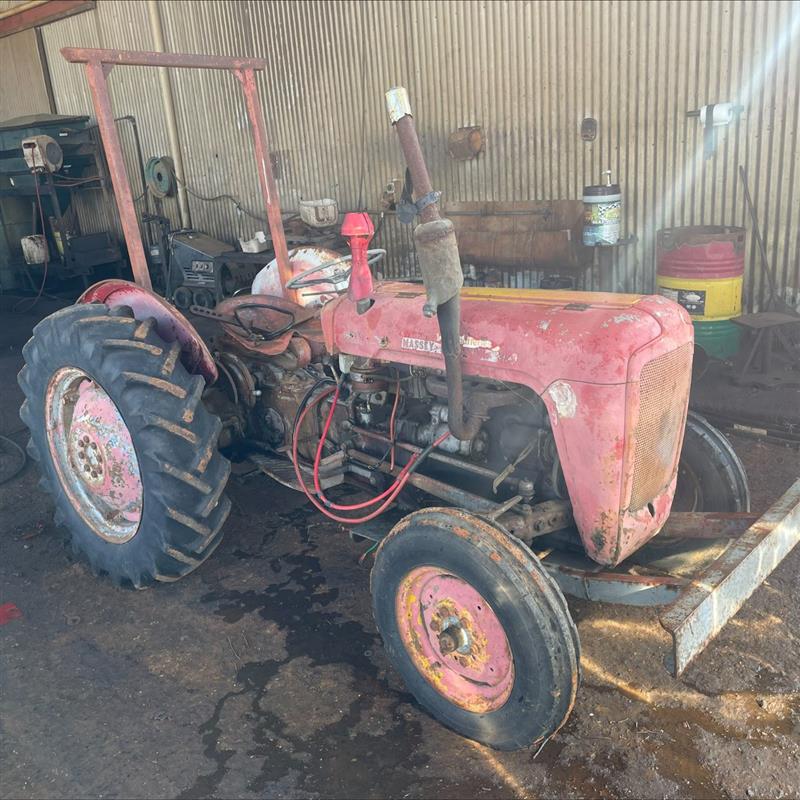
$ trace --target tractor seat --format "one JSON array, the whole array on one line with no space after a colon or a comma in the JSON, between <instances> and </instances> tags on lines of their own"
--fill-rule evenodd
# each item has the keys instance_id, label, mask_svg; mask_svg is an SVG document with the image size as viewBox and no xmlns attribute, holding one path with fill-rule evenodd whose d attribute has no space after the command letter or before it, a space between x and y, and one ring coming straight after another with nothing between
<instances>
[{"instance_id":1,"label":"tractor seat","mask_svg":"<svg viewBox=\"0 0 800 800\"><path fill-rule=\"evenodd\" d=\"M324 350L324 339L319 318L319 308L304 307L278 296L260 294L256 295L242 295L225 299L216 305L213 311L214 318L219 322L227 340L250 353L265 356L276 356L289 349L302 351L302 360L321 354ZM302 346L299 342L290 347L293 337L299 337L307 341L307 347Z\"/></svg>"}]
</instances>

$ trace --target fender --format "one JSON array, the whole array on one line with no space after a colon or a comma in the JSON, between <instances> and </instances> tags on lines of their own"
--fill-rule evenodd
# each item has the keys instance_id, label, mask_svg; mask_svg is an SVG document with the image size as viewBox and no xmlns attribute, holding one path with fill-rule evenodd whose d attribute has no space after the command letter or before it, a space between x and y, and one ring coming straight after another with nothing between
<instances>
[{"instance_id":1,"label":"fender","mask_svg":"<svg viewBox=\"0 0 800 800\"><path fill-rule=\"evenodd\" d=\"M89 287L77 300L75 304L101 303L111 308L126 306L131 308L137 320L154 319L159 336L167 342L179 341L181 347L181 361L191 374L201 374L210 385L216 381L218 373L214 360L207 346L196 329L183 314L154 292L129 281L114 279L102 281Z\"/></svg>"}]
</instances>

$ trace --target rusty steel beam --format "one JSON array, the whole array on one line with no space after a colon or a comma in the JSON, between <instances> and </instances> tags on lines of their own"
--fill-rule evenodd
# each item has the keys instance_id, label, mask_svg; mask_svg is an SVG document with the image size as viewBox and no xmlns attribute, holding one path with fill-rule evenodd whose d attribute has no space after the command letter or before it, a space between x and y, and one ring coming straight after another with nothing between
<instances>
[{"instance_id":1,"label":"rusty steel beam","mask_svg":"<svg viewBox=\"0 0 800 800\"><path fill-rule=\"evenodd\" d=\"M51 0L40 2L30 2L6 9L0 13L0 38L53 22L83 12L93 10L96 6L96 0Z\"/></svg>"},{"instance_id":2,"label":"rusty steel beam","mask_svg":"<svg viewBox=\"0 0 800 800\"><path fill-rule=\"evenodd\" d=\"M452 457L434 449L428 454L427 458L458 469L462 469L490 480L494 479L499 475L496 471L471 462ZM362 437L377 441L388 447L393 444L396 448L413 453L419 454L426 448L398 440L392 441L389 437L379 432L353 425L351 430ZM515 478L508 477L502 482L509 486L516 487L518 482Z\"/></svg>"},{"instance_id":3,"label":"rusty steel beam","mask_svg":"<svg viewBox=\"0 0 800 800\"><path fill-rule=\"evenodd\" d=\"M785 494L696 579L660 616L660 624L673 636L674 674L678 677L689 664L707 645L739 610L745 602L800 540L800 479Z\"/></svg>"},{"instance_id":4,"label":"rusty steel beam","mask_svg":"<svg viewBox=\"0 0 800 800\"><path fill-rule=\"evenodd\" d=\"M126 168L120 139L116 126L107 85L107 75L110 69L97 59L86 64L86 75L102 140L127 249L135 282L147 290L153 290L143 245L131 187Z\"/></svg>"},{"instance_id":5,"label":"rusty steel beam","mask_svg":"<svg viewBox=\"0 0 800 800\"><path fill-rule=\"evenodd\" d=\"M86 64L87 77L112 179L118 208L135 281L150 290L151 284L129 182L124 163L119 137L114 126L107 81L107 77L114 66L144 66L174 68L223 69L232 71L242 85L249 119L252 127L258 176L281 280L284 287L291 276L291 272L277 189L270 161L266 128L255 78L255 71L266 69L265 59L109 49L81 48L62 48L61 53L68 62ZM296 292L284 289L284 296L296 302Z\"/></svg>"},{"instance_id":6,"label":"rusty steel beam","mask_svg":"<svg viewBox=\"0 0 800 800\"><path fill-rule=\"evenodd\" d=\"M708 539L731 538L739 536L745 532L758 518L759 514L748 512L678 512L672 511L658 535L658 541L675 538Z\"/></svg>"},{"instance_id":7,"label":"rusty steel beam","mask_svg":"<svg viewBox=\"0 0 800 800\"><path fill-rule=\"evenodd\" d=\"M195 54L172 53L149 51L134 51L118 49L108 49L73 47L65 47L60 51L67 61L74 63L84 63L99 62L113 66L145 66L175 68L189 68L235 70L245 69L254 70L265 70L266 63L265 59Z\"/></svg>"},{"instance_id":8,"label":"rusty steel beam","mask_svg":"<svg viewBox=\"0 0 800 800\"><path fill-rule=\"evenodd\" d=\"M688 581L680 577L672 576L643 575L600 570L593 571L561 563L556 558L550 558L548 553L544 553L539 556L542 564L565 594L585 600L635 606L657 606L667 604L675 600Z\"/></svg>"},{"instance_id":9,"label":"rusty steel beam","mask_svg":"<svg viewBox=\"0 0 800 800\"><path fill-rule=\"evenodd\" d=\"M282 220L277 190L270 157L265 122L255 80L254 69L250 67L235 70L234 74L243 86L247 111L253 133L259 182L264 200L274 250L282 286L286 298L297 303L299 299L296 290L286 290L286 284L292 277L292 273Z\"/></svg>"}]
</instances>

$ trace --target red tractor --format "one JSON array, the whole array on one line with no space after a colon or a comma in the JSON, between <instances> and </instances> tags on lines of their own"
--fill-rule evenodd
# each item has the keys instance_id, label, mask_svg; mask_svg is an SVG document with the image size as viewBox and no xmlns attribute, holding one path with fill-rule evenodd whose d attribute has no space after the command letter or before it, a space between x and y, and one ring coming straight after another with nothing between
<instances>
[{"instance_id":1,"label":"red tractor","mask_svg":"<svg viewBox=\"0 0 800 800\"><path fill-rule=\"evenodd\" d=\"M375 620L391 659L422 706L459 733L501 749L543 742L564 723L575 700L579 679L579 641L558 581L572 573L549 569L532 551L538 541L585 553L597 565L614 568L659 533L668 520L678 484L686 511L748 512L749 499L742 467L722 436L701 419L687 415L693 345L691 320L680 306L662 297L496 289L464 289L453 225L441 217L418 143L405 90L388 92L389 109L413 179L419 220L414 239L424 283L373 283L368 263L383 252L368 249L373 227L367 214L347 214L342 231L353 251L347 256L300 253L266 267L254 285L283 284L283 293L229 297L212 310L193 308L212 332L210 347L188 320L148 289L142 272L135 283L107 281L89 288L76 304L41 321L26 346L19 380L26 397L21 416L31 430L31 447L74 547L98 573L134 587L177 580L199 566L219 544L230 505L225 492L231 464L223 453L245 452L267 473L303 492L321 513L380 543L371 576ZM179 56L72 50L67 56L87 64L91 80L106 81L96 65L141 63L180 66ZM97 113L114 175L114 140L100 103ZM344 500L333 488L345 481L361 486L365 500ZM687 660L717 631L707 625L702 643L688 642L675 656ZM269 158L260 160L269 186Z\"/></svg>"}]
</instances>

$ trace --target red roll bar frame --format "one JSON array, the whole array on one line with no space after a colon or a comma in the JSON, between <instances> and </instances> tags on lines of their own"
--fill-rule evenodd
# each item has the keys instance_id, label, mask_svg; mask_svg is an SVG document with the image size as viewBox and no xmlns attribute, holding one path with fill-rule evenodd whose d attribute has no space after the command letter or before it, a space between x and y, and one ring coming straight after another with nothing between
<instances>
[{"instance_id":1,"label":"red roll bar frame","mask_svg":"<svg viewBox=\"0 0 800 800\"><path fill-rule=\"evenodd\" d=\"M255 79L255 71L263 71L266 67L265 59L87 48L62 48L61 53L68 62L85 64L87 79L103 144L135 282L146 289L152 288L130 185L123 157L121 142L114 121L107 81L109 73L117 65L230 70L243 87L247 112L252 128L258 176L282 285L292 278L277 189L269 156L268 141L262 108ZM291 300L294 293L283 289Z\"/></svg>"}]
</instances>

